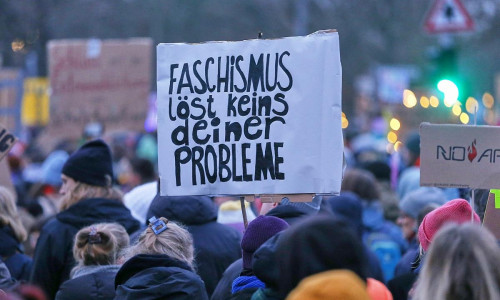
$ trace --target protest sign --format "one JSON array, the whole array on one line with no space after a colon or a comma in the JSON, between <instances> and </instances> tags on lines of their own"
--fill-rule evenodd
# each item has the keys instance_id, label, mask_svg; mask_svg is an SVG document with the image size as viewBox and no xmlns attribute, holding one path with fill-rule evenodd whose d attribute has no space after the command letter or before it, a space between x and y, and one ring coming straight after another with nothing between
<instances>
[{"instance_id":1,"label":"protest sign","mask_svg":"<svg viewBox=\"0 0 500 300\"><path fill-rule=\"evenodd\" d=\"M425 186L487 189L500 188L500 127L488 126L453 125L435 125L423 122L420 127L421 145L421 167L420 185Z\"/></svg>"},{"instance_id":2,"label":"protest sign","mask_svg":"<svg viewBox=\"0 0 500 300\"><path fill-rule=\"evenodd\" d=\"M492 190L489 194L484 215L483 226L490 230L491 233L493 233L497 240L500 240L500 207L498 207L498 202L500 202L500 195L498 195L498 191L494 192Z\"/></svg>"},{"instance_id":3,"label":"protest sign","mask_svg":"<svg viewBox=\"0 0 500 300\"><path fill-rule=\"evenodd\" d=\"M0 160L0 186L2 186L6 188L14 195L16 195L16 191L13 184L11 176L11 174L7 159L4 159Z\"/></svg>"},{"instance_id":4,"label":"protest sign","mask_svg":"<svg viewBox=\"0 0 500 300\"><path fill-rule=\"evenodd\" d=\"M92 122L99 122L103 124L106 132L129 130L143 131L148 105L148 99L151 88L152 56L152 40L148 38L137 38L124 40L52 40L48 44L49 75L51 92L50 97L50 121L41 140L67 138L79 138L85 125Z\"/></svg>"},{"instance_id":5,"label":"protest sign","mask_svg":"<svg viewBox=\"0 0 500 300\"><path fill-rule=\"evenodd\" d=\"M2 160L4 156L8 153L17 140L18 139L3 126L0 123L0 160Z\"/></svg>"},{"instance_id":6,"label":"protest sign","mask_svg":"<svg viewBox=\"0 0 500 300\"><path fill-rule=\"evenodd\" d=\"M23 92L23 73L20 69L6 68L2 68L0 71L0 123L16 135L19 135L21 131L21 107Z\"/></svg>"},{"instance_id":7,"label":"protest sign","mask_svg":"<svg viewBox=\"0 0 500 300\"><path fill-rule=\"evenodd\" d=\"M292 37L273 40L251 40L236 42L210 42L199 44L161 44L157 46L158 128L160 191L162 195L225 195L339 193L341 183L343 142L341 127L341 71L338 36L333 30L302 37Z\"/></svg>"}]
</instances>

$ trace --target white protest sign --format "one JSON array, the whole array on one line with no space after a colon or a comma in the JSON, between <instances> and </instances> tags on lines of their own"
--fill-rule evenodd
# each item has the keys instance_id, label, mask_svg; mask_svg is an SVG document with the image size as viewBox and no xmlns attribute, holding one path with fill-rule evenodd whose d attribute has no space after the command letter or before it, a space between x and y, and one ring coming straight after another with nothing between
<instances>
[{"instance_id":1,"label":"white protest sign","mask_svg":"<svg viewBox=\"0 0 500 300\"><path fill-rule=\"evenodd\" d=\"M420 127L421 145L421 168L420 185L426 186L469 188L477 188L481 189L500 188L500 127L488 126L444 125L435 125L423 122Z\"/></svg>"},{"instance_id":2,"label":"white protest sign","mask_svg":"<svg viewBox=\"0 0 500 300\"><path fill-rule=\"evenodd\" d=\"M238 42L211 42L199 44L159 44L157 48L159 170L161 195L202 195L288 194L307 193L338 193L341 185L343 144L341 126L341 70L338 33L332 31L301 37L292 37L273 40L250 40Z\"/></svg>"}]
</instances>

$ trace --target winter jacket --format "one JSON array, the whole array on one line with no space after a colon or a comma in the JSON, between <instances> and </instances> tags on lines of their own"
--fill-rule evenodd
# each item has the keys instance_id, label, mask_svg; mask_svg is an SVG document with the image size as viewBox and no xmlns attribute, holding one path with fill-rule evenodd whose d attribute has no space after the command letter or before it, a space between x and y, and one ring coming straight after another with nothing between
<instances>
[{"instance_id":1,"label":"winter jacket","mask_svg":"<svg viewBox=\"0 0 500 300\"><path fill-rule=\"evenodd\" d=\"M31 282L41 287L50 299L54 298L59 287L63 282L69 278L70 271L73 267L75 263L72 252L73 243L74 237L79 230L84 227L93 224L105 222L116 222L124 226L129 234L135 231L139 228L139 222L132 217L129 210L118 200L98 198L85 199L71 206L66 210L59 213L43 227L35 249L33 270L30 278Z\"/></svg>"},{"instance_id":2,"label":"winter jacket","mask_svg":"<svg viewBox=\"0 0 500 300\"><path fill-rule=\"evenodd\" d=\"M210 300L222 300L229 299L231 295L231 287L233 280L237 278L242 271L242 258L233 263L227 268L219 282ZM287 205L278 205L267 213L266 216L272 216L280 218L286 221L290 225L291 225L304 218L310 216L310 212L295 206ZM269 249L269 245L274 245L274 241L267 245L269 240L260 247L267 247L261 252L266 254L266 258L271 255L272 249ZM275 265L273 258L265 261L262 265L265 269L270 268ZM277 268L275 272L268 272L262 269L262 273L258 276L263 276L271 278L274 276L269 274L277 274ZM278 239L274 237L270 239L272 240ZM262 259L261 255L260 259Z\"/></svg>"},{"instance_id":3,"label":"winter jacket","mask_svg":"<svg viewBox=\"0 0 500 300\"><path fill-rule=\"evenodd\" d=\"M31 258L23 253L22 246L18 240L17 240L13 231L10 226L2 226L0 229L0 255L4 260L4 262L10 273L13 278L20 281L28 281L33 263Z\"/></svg>"},{"instance_id":4,"label":"winter jacket","mask_svg":"<svg viewBox=\"0 0 500 300\"><path fill-rule=\"evenodd\" d=\"M0 260L0 290L7 291L11 289L13 289L19 284L12 277L7 267L4 263L4 262Z\"/></svg>"},{"instance_id":5,"label":"winter jacket","mask_svg":"<svg viewBox=\"0 0 500 300\"><path fill-rule=\"evenodd\" d=\"M186 263L169 257L165 255L151 255L141 254L133 257L124 264L118 272L115 279L116 295L115 299L139 299L143 300L154 299L185 300L208 300L203 281Z\"/></svg>"},{"instance_id":6,"label":"winter jacket","mask_svg":"<svg viewBox=\"0 0 500 300\"><path fill-rule=\"evenodd\" d=\"M240 274L242 270L242 257L234 262L225 270L214 291L211 297L211 300L224 300L230 298L231 294L231 289L232 283Z\"/></svg>"},{"instance_id":7,"label":"winter jacket","mask_svg":"<svg viewBox=\"0 0 500 300\"><path fill-rule=\"evenodd\" d=\"M416 247L412 247L403 255L401 259L396 266L394 277L410 273L412 272L411 268L412 264L416 259L419 253L419 249L418 246Z\"/></svg>"},{"instance_id":8,"label":"winter jacket","mask_svg":"<svg viewBox=\"0 0 500 300\"><path fill-rule=\"evenodd\" d=\"M81 268L74 274L73 278L63 283L56 295L56 300L83 300L92 299L101 300L114 299L115 295L115 289L114 282L115 276L120 267L117 265L106 265L102 266L86 266Z\"/></svg>"},{"instance_id":9,"label":"winter jacket","mask_svg":"<svg viewBox=\"0 0 500 300\"><path fill-rule=\"evenodd\" d=\"M161 217L165 217L170 220L180 222L187 226L188 231L192 234L196 256L197 272L204 281L209 297L212 293L226 268L237 259L241 257L241 249L240 244L241 238L241 234L235 229L217 222L217 209L211 198L206 196L188 197L163 197L157 196L153 201L148 212L148 219L152 216Z\"/></svg>"},{"instance_id":10,"label":"winter jacket","mask_svg":"<svg viewBox=\"0 0 500 300\"><path fill-rule=\"evenodd\" d=\"M375 233L380 233L385 235L391 240L395 242L399 246L401 254L407 250L408 244L404 238L401 229L395 224L391 222L384 219L383 212L380 203L376 202L372 202L364 201L363 204L363 213L362 217L364 229L364 240L370 239L370 234Z\"/></svg>"},{"instance_id":11,"label":"winter jacket","mask_svg":"<svg viewBox=\"0 0 500 300\"><path fill-rule=\"evenodd\" d=\"M229 300L250 300L255 292L259 289L255 287L251 287L253 288L249 288L243 289L231 295L228 299Z\"/></svg>"}]
</instances>

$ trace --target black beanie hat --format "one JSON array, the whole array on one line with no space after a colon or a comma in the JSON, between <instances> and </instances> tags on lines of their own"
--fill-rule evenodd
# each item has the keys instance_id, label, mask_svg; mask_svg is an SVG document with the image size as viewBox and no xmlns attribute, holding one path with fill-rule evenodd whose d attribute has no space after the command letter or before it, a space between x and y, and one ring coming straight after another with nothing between
<instances>
[{"instance_id":1,"label":"black beanie hat","mask_svg":"<svg viewBox=\"0 0 500 300\"><path fill-rule=\"evenodd\" d=\"M109 186L113 177L113 172L111 152L107 144L99 139L88 142L82 146L70 156L64 165L61 173L77 181L95 186Z\"/></svg>"}]
</instances>

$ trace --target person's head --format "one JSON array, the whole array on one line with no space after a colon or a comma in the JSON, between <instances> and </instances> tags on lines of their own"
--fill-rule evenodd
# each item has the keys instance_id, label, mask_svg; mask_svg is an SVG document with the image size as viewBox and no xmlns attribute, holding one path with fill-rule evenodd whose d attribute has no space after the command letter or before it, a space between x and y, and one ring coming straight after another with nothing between
<instances>
[{"instance_id":1,"label":"person's head","mask_svg":"<svg viewBox=\"0 0 500 300\"><path fill-rule=\"evenodd\" d=\"M419 227L418 234L419 241L421 246L424 251L427 251L435 235L442 226L448 223L459 223L457 224L471 222L471 216L474 223L480 223L479 215L472 211L471 207L467 201L463 199L454 199L427 214L423 220Z\"/></svg>"},{"instance_id":2,"label":"person's head","mask_svg":"<svg viewBox=\"0 0 500 300\"><path fill-rule=\"evenodd\" d=\"M370 299L365 282L353 272L349 270L334 270L332 271L327 271L312 275L302 280L298 286L287 296L286 300L313 300L332 299L355 300L368 300Z\"/></svg>"},{"instance_id":3,"label":"person's head","mask_svg":"<svg viewBox=\"0 0 500 300\"><path fill-rule=\"evenodd\" d=\"M405 152L404 150L404 158L408 166L416 165L419 160L420 154L420 136L418 132L412 132L407 135L404 145Z\"/></svg>"},{"instance_id":4,"label":"person's head","mask_svg":"<svg viewBox=\"0 0 500 300\"><path fill-rule=\"evenodd\" d=\"M295 207L297 208L304 212L308 215L314 215L318 213L319 211L322 200L322 196L314 196L311 201L312 202L295 202L291 201L288 197L283 197L280 203L276 205L291 206Z\"/></svg>"},{"instance_id":5,"label":"person's head","mask_svg":"<svg viewBox=\"0 0 500 300\"><path fill-rule=\"evenodd\" d=\"M130 164L132 169L132 178L131 182L133 185L137 185L156 180L156 174L153 163L147 159L141 158L134 158L130 160Z\"/></svg>"},{"instance_id":6,"label":"person's head","mask_svg":"<svg viewBox=\"0 0 500 300\"><path fill-rule=\"evenodd\" d=\"M42 165L42 183L50 185L55 187L59 187L62 185L61 176L62 169L69 156L68 153L62 150L56 150L49 155L44 161Z\"/></svg>"},{"instance_id":7,"label":"person's head","mask_svg":"<svg viewBox=\"0 0 500 300\"><path fill-rule=\"evenodd\" d=\"M419 212L429 204L434 203L440 205L444 204L446 201L446 197L444 193L441 189L434 187L422 187L406 194L399 204L400 212L397 223L402 229L404 237L409 240L415 237L415 236L418 231L418 223L417 221Z\"/></svg>"},{"instance_id":8,"label":"person's head","mask_svg":"<svg viewBox=\"0 0 500 300\"><path fill-rule=\"evenodd\" d=\"M17 210L15 198L14 194L10 192L6 187L0 186L0 225L10 227L14 233L15 236L18 241L21 242L25 241L27 237L27 233L22 223Z\"/></svg>"},{"instance_id":9,"label":"person's head","mask_svg":"<svg viewBox=\"0 0 500 300\"><path fill-rule=\"evenodd\" d=\"M350 191L358 195L362 199L368 201L374 201L380 199L380 192L379 187L373 174L367 171L359 169L351 169L346 172L344 177L342 181L341 190L344 191Z\"/></svg>"},{"instance_id":10,"label":"person's head","mask_svg":"<svg viewBox=\"0 0 500 300\"><path fill-rule=\"evenodd\" d=\"M471 300L494 299L500 299L500 249L493 235L486 229L471 223L459 225L447 225L438 232L427 254L415 291L413 299L419 300L436 299L466 299Z\"/></svg>"},{"instance_id":11,"label":"person's head","mask_svg":"<svg viewBox=\"0 0 500 300\"><path fill-rule=\"evenodd\" d=\"M176 223L165 218L162 217L149 224L139 237L136 243L128 248L125 252L125 259L128 259L136 255L143 254L150 254L157 255L162 254L186 263L192 268L194 269L194 249L192 236L187 230ZM160 220L164 225L156 223ZM165 225L166 229L161 230Z\"/></svg>"},{"instance_id":12,"label":"person's head","mask_svg":"<svg viewBox=\"0 0 500 300\"><path fill-rule=\"evenodd\" d=\"M353 226L349 224L345 221L334 216L325 214L307 218L301 222L296 224L282 233L277 245L276 256L278 262L280 277L279 288L279 292L282 296L286 296L304 278L314 274L329 270L344 269L351 270L364 280L366 279L366 258L362 242Z\"/></svg>"},{"instance_id":13,"label":"person's head","mask_svg":"<svg viewBox=\"0 0 500 300\"><path fill-rule=\"evenodd\" d=\"M111 265L116 264L121 251L129 245L129 237L125 229L122 225L115 223L101 223L82 228L76 233L73 249L73 255L79 266L100 265Z\"/></svg>"},{"instance_id":14,"label":"person's head","mask_svg":"<svg viewBox=\"0 0 500 300\"><path fill-rule=\"evenodd\" d=\"M259 216L247 225L248 226L242 238L241 245L242 250L243 266L244 269L252 269L252 257L255 251L266 241L277 233L283 231L289 227L288 223L281 219L273 216Z\"/></svg>"},{"instance_id":15,"label":"person's head","mask_svg":"<svg viewBox=\"0 0 500 300\"><path fill-rule=\"evenodd\" d=\"M108 145L101 140L94 140L85 144L76 151L68 158L63 167L61 176L62 184L60 191L63 197L61 203L61 211L83 199L97 197L115 199L121 199L122 196L120 192L112 187L113 171L111 153Z\"/></svg>"},{"instance_id":16,"label":"person's head","mask_svg":"<svg viewBox=\"0 0 500 300\"><path fill-rule=\"evenodd\" d=\"M344 192L339 195L331 197L324 200L328 206L330 211L335 215L345 218L346 221L351 223L355 227L360 237L363 231L362 214L363 206L361 201L358 196L354 193L350 192Z\"/></svg>"}]
</instances>

